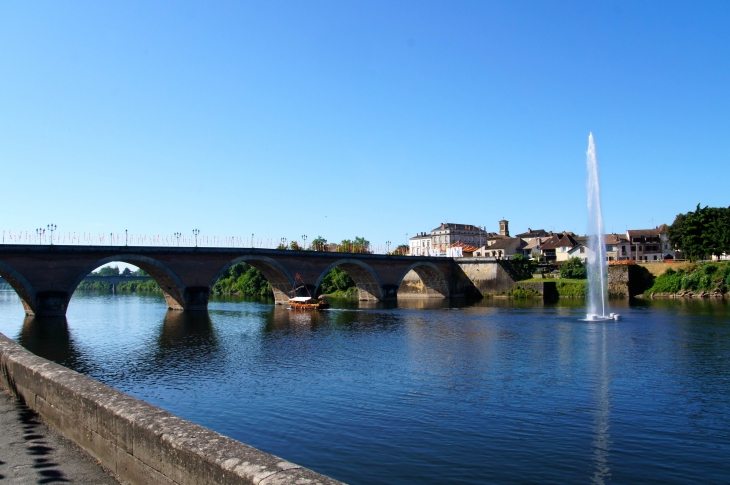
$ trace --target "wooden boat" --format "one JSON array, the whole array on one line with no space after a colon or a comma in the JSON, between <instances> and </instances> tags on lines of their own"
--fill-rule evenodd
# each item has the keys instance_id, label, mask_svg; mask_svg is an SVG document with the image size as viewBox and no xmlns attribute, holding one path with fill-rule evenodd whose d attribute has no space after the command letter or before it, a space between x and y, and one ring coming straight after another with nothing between
<instances>
[{"instance_id":1,"label":"wooden boat","mask_svg":"<svg viewBox=\"0 0 730 485\"><path fill-rule=\"evenodd\" d=\"M311 297L294 297L289 299L289 309L316 310L321 310L326 309L330 307L329 303L323 300L315 299Z\"/></svg>"}]
</instances>

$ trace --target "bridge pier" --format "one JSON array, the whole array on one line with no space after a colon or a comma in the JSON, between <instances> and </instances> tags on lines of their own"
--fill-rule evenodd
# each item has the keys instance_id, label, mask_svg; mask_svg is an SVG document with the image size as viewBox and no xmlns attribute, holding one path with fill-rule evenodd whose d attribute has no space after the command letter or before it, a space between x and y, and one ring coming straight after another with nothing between
<instances>
[{"instance_id":1,"label":"bridge pier","mask_svg":"<svg viewBox=\"0 0 730 485\"><path fill-rule=\"evenodd\" d=\"M24 304L26 314L44 317L61 317L65 316L70 298L67 292L63 291L44 291L38 292L35 296L35 304L33 309L28 304Z\"/></svg>"},{"instance_id":2,"label":"bridge pier","mask_svg":"<svg viewBox=\"0 0 730 485\"><path fill-rule=\"evenodd\" d=\"M196 287L186 287L183 294L184 296L184 308L174 308L187 311L207 311L210 293L210 289L207 287L200 286Z\"/></svg>"}]
</instances>

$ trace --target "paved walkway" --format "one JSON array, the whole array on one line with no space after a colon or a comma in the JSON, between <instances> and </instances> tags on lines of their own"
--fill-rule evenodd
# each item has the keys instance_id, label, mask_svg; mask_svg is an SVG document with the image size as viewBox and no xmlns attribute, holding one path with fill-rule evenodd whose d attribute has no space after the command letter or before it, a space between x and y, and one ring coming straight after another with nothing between
<instances>
[{"instance_id":1,"label":"paved walkway","mask_svg":"<svg viewBox=\"0 0 730 485\"><path fill-rule=\"evenodd\" d=\"M55 429L47 425L38 415L11 397L5 389L0 387L0 484L44 484L63 483L119 485L118 481L106 471L89 455L69 440L60 435Z\"/></svg>"}]
</instances>

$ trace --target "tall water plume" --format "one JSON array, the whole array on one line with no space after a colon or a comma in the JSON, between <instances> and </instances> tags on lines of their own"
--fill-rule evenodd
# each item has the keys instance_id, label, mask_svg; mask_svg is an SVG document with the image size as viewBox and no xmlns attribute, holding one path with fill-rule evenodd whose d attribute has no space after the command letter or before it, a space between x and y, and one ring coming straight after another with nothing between
<instances>
[{"instance_id":1,"label":"tall water plume","mask_svg":"<svg viewBox=\"0 0 730 485\"><path fill-rule=\"evenodd\" d=\"M590 133L586 160L588 177L587 181L588 235L589 258L587 266L588 280L588 314L606 317L607 291L607 269L605 235L601 208L599 174L597 158L593 135Z\"/></svg>"}]
</instances>

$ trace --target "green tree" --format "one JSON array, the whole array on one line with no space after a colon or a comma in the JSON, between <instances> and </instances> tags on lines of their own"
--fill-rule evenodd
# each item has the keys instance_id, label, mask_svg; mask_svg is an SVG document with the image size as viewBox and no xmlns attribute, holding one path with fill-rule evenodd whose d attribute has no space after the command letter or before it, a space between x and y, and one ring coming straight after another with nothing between
<instances>
[{"instance_id":1,"label":"green tree","mask_svg":"<svg viewBox=\"0 0 730 485\"><path fill-rule=\"evenodd\" d=\"M132 271L127 267L121 272L121 276L126 276L124 277L132 276Z\"/></svg>"},{"instance_id":2,"label":"green tree","mask_svg":"<svg viewBox=\"0 0 730 485\"><path fill-rule=\"evenodd\" d=\"M533 261L521 254L518 254L513 256L510 260L512 266L521 279L529 279L535 271L537 267L537 263Z\"/></svg>"},{"instance_id":3,"label":"green tree","mask_svg":"<svg viewBox=\"0 0 730 485\"><path fill-rule=\"evenodd\" d=\"M338 267L335 267L327 273L320 284L319 290L323 294L330 294L338 292L346 292L356 287L354 280L350 276L347 272Z\"/></svg>"},{"instance_id":4,"label":"green tree","mask_svg":"<svg viewBox=\"0 0 730 485\"><path fill-rule=\"evenodd\" d=\"M706 206L703 208L698 204L695 211L677 215L674 222L668 229L668 235L672 245L683 252L685 258L694 261L707 258L712 255L717 255L730 252L730 208L711 208Z\"/></svg>"},{"instance_id":5,"label":"green tree","mask_svg":"<svg viewBox=\"0 0 730 485\"><path fill-rule=\"evenodd\" d=\"M245 263L237 263L228 268L213 286L213 292L217 294L240 294L248 296L266 296L271 295L272 291L271 286L260 271Z\"/></svg>"},{"instance_id":6,"label":"green tree","mask_svg":"<svg viewBox=\"0 0 730 485\"><path fill-rule=\"evenodd\" d=\"M565 262L560 266L560 274L561 278L572 279L587 279L587 273L586 268L584 262L580 258L576 257L572 257Z\"/></svg>"},{"instance_id":7,"label":"green tree","mask_svg":"<svg viewBox=\"0 0 730 485\"><path fill-rule=\"evenodd\" d=\"M327 249L327 240L324 238L320 236L316 237L318 238L313 239L311 243L310 248L315 251L326 251Z\"/></svg>"},{"instance_id":8,"label":"green tree","mask_svg":"<svg viewBox=\"0 0 730 485\"><path fill-rule=\"evenodd\" d=\"M93 274L99 275L102 276L119 276L120 272L118 267L116 266L107 266L100 268L95 272Z\"/></svg>"},{"instance_id":9,"label":"green tree","mask_svg":"<svg viewBox=\"0 0 730 485\"><path fill-rule=\"evenodd\" d=\"M370 242L362 237L357 237L353 240L345 239L338 245L338 252L363 253L371 253L370 248Z\"/></svg>"}]
</instances>

